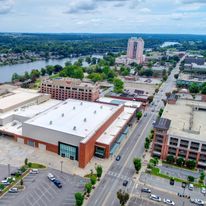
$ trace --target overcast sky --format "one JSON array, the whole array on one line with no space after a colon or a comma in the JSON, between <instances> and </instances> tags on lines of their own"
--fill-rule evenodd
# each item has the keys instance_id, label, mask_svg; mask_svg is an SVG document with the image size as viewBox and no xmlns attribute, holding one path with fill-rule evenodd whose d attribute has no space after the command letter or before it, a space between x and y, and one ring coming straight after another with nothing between
<instances>
[{"instance_id":1,"label":"overcast sky","mask_svg":"<svg viewBox=\"0 0 206 206\"><path fill-rule=\"evenodd\" d=\"M117 33L172 33L206 34L206 0L0 0L0 32L65 32L69 33L71 32L102 33Z\"/></svg>"}]
</instances>

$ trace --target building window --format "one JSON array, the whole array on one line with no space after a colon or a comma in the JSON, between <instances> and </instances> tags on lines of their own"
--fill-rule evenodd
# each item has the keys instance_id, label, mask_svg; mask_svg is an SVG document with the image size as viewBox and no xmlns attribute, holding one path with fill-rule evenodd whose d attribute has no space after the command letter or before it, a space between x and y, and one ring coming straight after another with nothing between
<instances>
[{"instance_id":1,"label":"building window","mask_svg":"<svg viewBox=\"0 0 206 206\"><path fill-rule=\"evenodd\" d=\"M31 140L28 140L27 144L30 146L35 147L35 142Z\"/></svg>"},{"instance_id":2,"label":"building window","mask_svg":"<svg viewBox=\"0 0 206 206\"><path fill-rule=\"evenodd\" d=\"M170 140L170 145L172 145L177 146L178 144L178 139L176 138L171 137Z\"/></svg>"},{"instance_id":3,"label":"building window","mask_svg":"<svg viewBox=\"0 0 206 206\"><path fill-rule=\"evenodd\" d=\"M61 157L66 157L72 160L78 160L78 147L63 143L59 142L59 155L63 156Z\"/></svg>"},{"instance_id":4,"label":"building window","mask_svg":"<svg viewBox=\"0 0 206 206\"><path fill-rule=\"evenodd\" d=\"M95 149L95 156L102 158L106 157L105 156L105 148L96 146Z\"/></svg>"},{"instance_id":5,"label":"building window","mask_svg":"<svg viewBox=\"0 0 206 206\"><path fill-rule=\"evenodd\" d=\"M190 141L185 140L181 140L180 143L180 147L187 148L188 148L189 142Z\"/></svg>"}]
</instances>

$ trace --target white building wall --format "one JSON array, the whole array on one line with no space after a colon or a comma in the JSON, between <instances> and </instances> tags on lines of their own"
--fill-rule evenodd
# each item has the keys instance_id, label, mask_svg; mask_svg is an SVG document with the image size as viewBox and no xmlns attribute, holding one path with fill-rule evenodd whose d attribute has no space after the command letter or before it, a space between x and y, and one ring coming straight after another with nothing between
<instances>
[{"instance_id":1,"label":"white building wall","mask_svg":"<svg viewBox=\"0 0 206 206\"><path fill-rule=\"evenodd\" d=\"M23 123L22 130L22 136L28 137L33 139L56 145L58 146L58 142L62 142L68 144L74 145L75 146L79 146L80 141L84 138L77 136L54 130L49 129L33 125L27 124L28 123Z\"/></svg>"}]
</instances>

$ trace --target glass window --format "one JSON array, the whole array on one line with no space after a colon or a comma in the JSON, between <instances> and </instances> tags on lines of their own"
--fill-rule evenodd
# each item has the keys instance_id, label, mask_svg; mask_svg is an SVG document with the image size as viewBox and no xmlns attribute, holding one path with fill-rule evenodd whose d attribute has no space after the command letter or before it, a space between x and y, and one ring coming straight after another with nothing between
<instances>
[{"instance_id":1,"label":"glass window","mask_svg":"<svg viewBox=\"0 0 206 206\"><path fill-rule=\"evenodd\" d=\"M77 160L78 158L78 151L77 147L70 145L65 144L63 143L59 143L59 154L64 157L66 157L72 160Z\"/></svg>"}]
</instances>

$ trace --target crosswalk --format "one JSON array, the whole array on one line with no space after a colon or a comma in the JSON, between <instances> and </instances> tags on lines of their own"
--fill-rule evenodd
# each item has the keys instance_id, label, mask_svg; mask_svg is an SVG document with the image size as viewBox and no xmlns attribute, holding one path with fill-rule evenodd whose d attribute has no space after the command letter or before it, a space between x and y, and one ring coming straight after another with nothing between
<instances>
[{"instance_id":1,"label":"crosswalk","mask_svg":"<svg viewBox=\"0 0 206 206\"><path fill-rule=\"evenodd\" d=\"M128 181L132 180L132 179L124 175L120 175L120 174L112 171L108 171L107 174L107 175L115 177L122 180L127 180Z\"/></svg>"}]
</instances>

